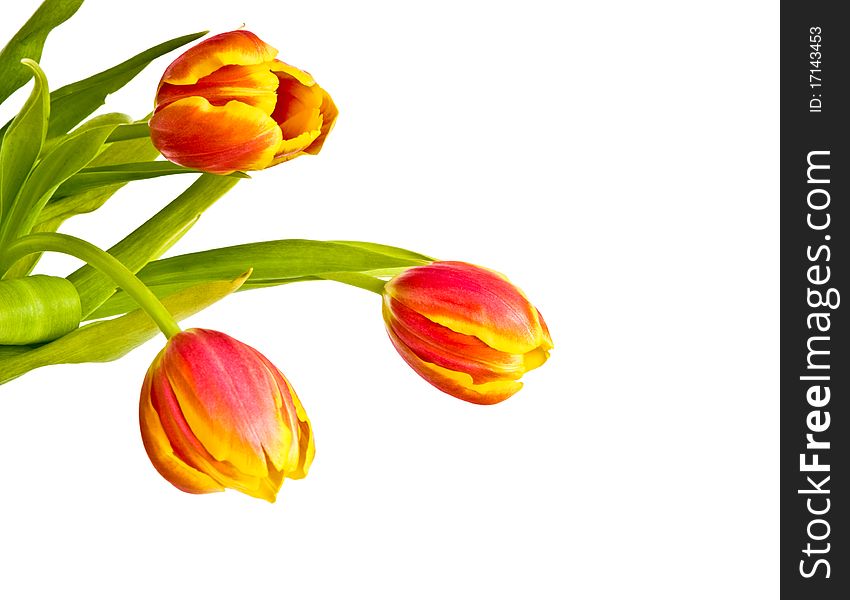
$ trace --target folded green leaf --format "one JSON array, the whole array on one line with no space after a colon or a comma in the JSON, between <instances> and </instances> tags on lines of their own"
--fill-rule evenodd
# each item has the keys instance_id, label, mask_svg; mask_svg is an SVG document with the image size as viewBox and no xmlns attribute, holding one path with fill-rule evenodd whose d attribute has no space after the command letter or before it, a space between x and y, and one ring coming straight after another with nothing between
<instances>
[{"instance_id":1,"label":"folded green leaf","mask_svg":"<svg viewBox=\"0 0 850 600\"><path fill-rule=\"evenodd\" d=\"M70 18L82 4L83 0L45 0L23 26L0 52L0 105L4 102L12 93L26 83L33 74L20 64L22 58L28 58L37 62L41 60L43 46L50 31Z\"/></svg>"},{"instance_id":2,"label":"folded green leaf","mask_svg":"<svg viewBox=\"0 0 850 600\"><path fill-rule=\"evenodd\" d=\"M158 213L110 249L109 253L117 258L132 271L136 272L152 260L157 258L181 238L197 221L205 210L241 180L237 178L207 174L203 174L184 192ZM72 274L68 278L77 288L81 296L82 313L84 319L114 293L116 286L112 280L89 266L84 266Z\"/></svg>"},{"instance_id":3,"label":"folded green leaf","mask_svg":"<svg viewBox=\"0 0 850 600\"><path fill-rule=\"evenodd\" d=\"M102 105L108 95L120 89L130 81L155 59L199 38L208 33L204 31L183 36L161 43L111 68L80 81L60 88L51 95L51 108L52 116L48 132L48 138L67 132Z\"/></svg>"},{"instance_id":4,"label":"folded green leaf","mask_svg":"<svg viewBox=\"0 0 850 600\"><path fill-rule=\"evenodd\" d=\"M173 293L190 285L229 277L251 267L254 273L241 289L246 290L321 278L325 275L347 272L379 276L392 275L412 266L431 263L432 258L396 247L360 242L343 242L290 239L248 244L177 256L152 262L137 273L140 279L160 297ZM89 317L99 318L125 312L133 307L133 301L123 292L118 292Z\"/></svg>"},{"instance_id":5,"label":"folded green leaf","mask_svg":"<svg viewBox=\"0 0 850 600\"><path fill-rule=\"evenodd\" d=\"M47 344L24 351L0 346L0 384L4 383L34 369L48 365L90 362L108 362L119 358L159 333L157 326L140 308L126 315L112 320L91 323ZM164 299L164 304L178 321L200 311L237 290L250 274L246 273L234 280L211 282L194 286Z\"/></svg>"},{"instance_id":6,"label":"folded green leaf","mask_svg":"<svg viewBox=\"0 0 850 600\"><path fill-rule=\"evenodd\" d=\"M0 281L0 344L9 345L23 345L43 342L55 339L79 327L81 314L79 296L73 285L64 278L44 275L34 276Z\"/></svg>"},{"instance_id":7,"label":"folded green leaf","mask_svg":"<svg viewBox=\"0 0 850 600\"><path fill-rule=\"evenodd\" d=\"M91 189L112 184L147 179L176 174L199 174L201 171L180 166L168 161L149 161L133 163L92 167L83 169L60 186L53 195L53 199L58 200ZM245 173L235 172L227 177L250 178Z\"/></svg>"},{"instance_id":8,"label":"folded green leaf","mask_svg":"<svg viewBox=\"0 0 850 600\"><path fill-rule=\"evenodd\" d=\"M35 81L31 94L21 110L11 123L0 148L0 249L5 244L7 233L7 227L16 211L15 202L20 190L31 171L40 153L45 140L49 115L48 88L46 77L37 64L25 58L24 63L35 75Z\"/></svg>"}]
</instances>

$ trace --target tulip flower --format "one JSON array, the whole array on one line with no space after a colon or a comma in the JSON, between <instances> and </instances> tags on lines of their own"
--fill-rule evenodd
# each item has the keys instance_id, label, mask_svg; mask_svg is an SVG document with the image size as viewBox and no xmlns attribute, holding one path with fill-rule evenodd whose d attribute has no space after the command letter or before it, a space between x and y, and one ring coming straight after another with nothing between
<instances>
[{"instance_id":1,"label":"tulip flower","mask_svg":"<svg viewBox=\"0 0 850 600\"><path fill-rule=\"evenodd\" d=\"M197 44L179 57L166 69L157 91L154 114L150 121L151 141L168 160L183 166L217 174L264 169L303 154L318 154L339 112L331 98L307 73L276 59L277 50L249 31L240 30L217 35Z\"/></svg>"},{"instance_id":2,"label":"tulip flower","mask_svg":"<svg viewBox=\"0 0 850 600\"><path fill-rule=\"evenodd\" d=\"M314 454L313 438L308 418L293 389L282 373L258 351L220 332L200 329L189 329L174 335L153 362L145 378L140 401L140 422L143 442L151 461L160 474L179 489L192 493L214 492L229 488L273 502L284 478L300 479L306 475Z\"/></svg>"},{"instance_id":3,"label":"tulip flower","mask_svg":"<svg viewBox=\"0 0 850 600\"><path fill-rule=\"evenodd\" d=\"M546 362L553 343L542 316L521 291L500 274L485 268L461 262L435 262L428 265L410 268L386 283L383 294L383 315L391 341L404 360L422 377L436 387L453 396L476 404L494 404L507 399L522 387L521 376Z\"/></svg>"}]
</instances>

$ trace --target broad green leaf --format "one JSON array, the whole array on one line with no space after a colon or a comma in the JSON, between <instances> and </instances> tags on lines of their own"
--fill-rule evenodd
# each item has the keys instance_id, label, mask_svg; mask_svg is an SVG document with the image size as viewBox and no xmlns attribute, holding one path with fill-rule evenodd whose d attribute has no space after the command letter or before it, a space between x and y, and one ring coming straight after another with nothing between
<instances>
[{"instance_id":1,"label":"broad green leaf","mask_svg":"<svg viewBox=\"0 0 850 600\"><path fill-rule=\"evenodd\" d=\"M21 190L7 224L7 230L13 238L29 233L36 221L39 213L58 186L90 162L99 152L115 125L106 125L84 130L67 136L48 153L37 165Z\"/></svg>"},{"instance_id":2,"label":"broad green leaf","mask_svg":"<svg viewBox=\"0 0 850 600\"><path fill-rule=\"evenodd\" d=\"M0 384L4 383L34 369L48 365L90 362L108 362L119 358L159 333L157 326L140 308L130 313L115 319L88 324L50 343L25 351L0 346ZM234 280L211 282L191 287L164 299L163 303L178 321L202 310L237 290L250 274L246 273Z\"/></svg>"},{"instance_id":3,"label":"broad green leaf","mask_svg":"<svg viewBox=\"0 0 850 600\"><path fill-rule=\"evenodd\" d=\"M49 126L48 137L60 135L68 131L105 103L106 97L124 86L143 70L153 60L201 37L208 32L204 31L183 36L161 43L113 67L85 79L58 89L50 96L52 117ZM153 99L154 90L150 90Z\"/></svg>"},{"instance_id":4,"label":"broad green leaf","mask_svg":"<svg viewBox=\"0 0 850 600\"><path fill-rule=\"evenodd\" d=\"M199 174L201 171L180 166L168 161L150 161L132 163L91 167L83 169L60 186L53 195L53 199L58 200L91 189L112 184L179 174ZM228 176L243 178L250 178L245 173L236 172Z\"/></svg>"},{"instance_id":5,"label":"broad green leaf","mask_svg":"<svg viewBox=\"0 0 850 600\"><path fill-rule=\"evenodd\" d=\"M0 344L9 345L22 345L39 343L55 339L79 327L81 317L79 296L73 285L65 278L43 275L0 281Z\"/></svg>"},{"instance_id":6,"label":"broad green leaf","mask_svg":"<svg viewBox=\"0 0 850 600\"><path fill-rule=\"evenodd\" d=\"M12 93L26 83L32 75L20 62L24 58L40 61L44 44L51 30L70 18L82 4L83 0L45 0L31 17L0 52L0 105L4 102Z\"/></svg>"},{"instance_id":7,"label":"broad green leaf","mask_svg":"<svg viewBox=\"0 0 850 600\"><path fill-rule=\"evenodd\" d=\"M207 174L203 174L192 185L158 213L110 249L109 253L117 258L132 271L136 272L149 262L159 257L185 234L197 221L205 210L241 180L237 178ZM86 265L67 277L77 288L81 296L82 313L84 319L114 293L116 287L113 281L96 270Z\"/></svg>"},{"instance_id":8,"label":"broad green leaf","mask_svg":"<svg viewBox=\"0 0 850 600\"><path fill-rule=\"evenodd\" d=\"M36 63L24 58L24 63L35 75L33 89L23 108L11 123L0 148L0 248L6 239L6 231L15 207L15 200L38 157L44 143L49 115L48 88L46 77Z\"/></svg>"},{"instance_id":9,"label":"broad green leaf","mask_svg":"<svg viewBox=\"0 0 850 600\"><path fill-rule=\"evenodd\" d=\"M160 298L191 285L226 278L251 267L253 273L242 289L247 290L306 280L332 278L339 273L352 273L375 276L393 275L411 266L429 264L433 259L401 248L361 242L336 242L290 239L241 245L182 255L151 262L136 274ZM90 316L94 319L125 312L133 307L133 301L123 292L118 292Z\"/></svg>"}]
</instances>

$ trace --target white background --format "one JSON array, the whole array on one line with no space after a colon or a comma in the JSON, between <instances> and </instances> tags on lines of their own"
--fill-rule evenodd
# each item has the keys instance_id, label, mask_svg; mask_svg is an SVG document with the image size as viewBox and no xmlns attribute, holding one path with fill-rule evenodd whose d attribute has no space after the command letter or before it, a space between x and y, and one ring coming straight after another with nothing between
<instances>
[{"instance_id":1,"label":"white background","mask_svg":"<svg viewBox=\"0 0 850 600\"><path fill-rule=\"evenodd\" d=\"M90 1L49 39L42 63L53 87L87 76L167 38L202 29L218 32L245 26L279 49L281 58L310 71L337 101L341 116L322 153L256 174L215 205L171 253L282 237L371 240L491 266L509 275L539 305L557 345L548 364L526 376L526 389L500 406L479 407L445 396L410 372L385 337L377 296L333 283L306 283L234 296L184 323L223 330L263 351L289 376L309 412L316 433L317 457L307 480L285 483L276 505L231 492L202 496L184 495L162 480L148 462L138 434L137 399L143 375L163 339L150 342L115 364L47 367L1 387L0 397L0 598L505 598L772 598L778 596L778 4L770 2L446 2ZM178 177L128 186L96 214L71 220L64 229L108 247L150 216L190 182ZM175 52L110 99L109 108L141 117L150 110L155 83ZM37 4L29 1L0 8L0 39L8 39ZM63 275L78 266L75 260L50 257L39 270ZM4 120L23 100L24 90L3 107Z\"/></svg>"}]
</instances>

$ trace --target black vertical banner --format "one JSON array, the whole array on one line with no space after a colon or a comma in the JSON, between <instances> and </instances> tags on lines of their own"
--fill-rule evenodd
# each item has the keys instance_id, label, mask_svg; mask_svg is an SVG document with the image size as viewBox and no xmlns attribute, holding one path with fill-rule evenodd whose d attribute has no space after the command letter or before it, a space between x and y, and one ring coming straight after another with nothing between
<instances>
[{"instance_id":1,"label":"black vertical banner","mask_svg":"<svg viewBox=\"0 0 850 600\"><path fill-rule=\"evenodd\" d=\"M848 320L850 297L850 144L848 78L850 74L850 27L838 12L843 3L795 1L781 4L781 149L781 382L780 386L781 424L781 597L817 600L850 598L850 536L848 532L850 465L850 326Z\"/></svg>"}]
</instances>

